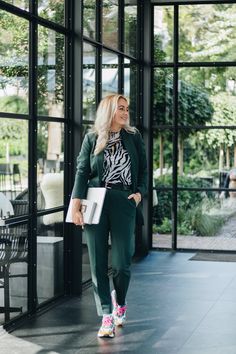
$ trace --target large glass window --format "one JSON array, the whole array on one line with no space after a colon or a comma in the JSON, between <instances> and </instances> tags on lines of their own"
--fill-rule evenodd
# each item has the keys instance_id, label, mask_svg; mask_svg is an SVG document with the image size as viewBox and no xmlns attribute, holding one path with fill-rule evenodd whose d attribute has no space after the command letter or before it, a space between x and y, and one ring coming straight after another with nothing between
<instances>
[{"instance_id":1,"label":"large glass window","mask_svg":"<svg viewBox=\"0 0 236 354\"><path fill-rule=\"evenodd\" d=\"M230 189L236 189L236 158L235 81L235 4L204 4L200 5L179 5L175 12L178 17L178 21L174 21L174 6L154 6L154 49L153 56L155 64L153 72L154 93L153 102L153 124L155 128L153 139L153 146L154 158L153 162L154 180L158 196L172 186L173 195L172 212L171 218L177 227L177 244L177 248L184 248L228 250L232 248L230 241L231 233L227 233L227 229L234 228L235 222L231 215L235 213L235 191ZM156 223L158 230L168 229L169 216L165 210L166 218L160 223L159 219ZM177 49L175 64L177 70L173 70L173 48ZM173 159L173 171L169 170L168 162ZM174 40L173 33L179 36L178 47ZM158 206L154 208L154 216L159 206L159 196ZM173 28L174 23L179 24L179 28ZM154 233L153 242L155 243L156 237ZM170 151L174 152L170 158Z\"/></svg>"},{"instance_id":2,"label":"large glass window","mask_svg":"<svg viewBox=\"0 0 236 354\"><path fill-rule=\"evenodd\" d=\"M69 69L65 70L65 57L68 32L64 29L63 34L58 33L56 23L64 27L64 0L38 0L33 5L28 1L13 0L5 2L15 6L13 14L1 8L7 5L0 5L0 284L0 324L4 324L25 312L34 309L36 298L36 305L64 293L63 227L64 183L64 125L66 108L64 103L66 95L65 74ZM36 260L35 254L27 247L33 244L37 248L37 290L31 286L36 282L33 278ZM37 14L44 18L40 26ZM32 222L38 217L37 226ZM27 299L29 293L33 294L32 298ZM32 257L27 257L30 250ZM62 207L58 211L53 208ZM32 278L28 279L28 271ZM22 10L29 11L26 15ZM33 64L35 58L37 66ZM30 292L27 291L30 283Z\"/></svg>"}]
</instances>

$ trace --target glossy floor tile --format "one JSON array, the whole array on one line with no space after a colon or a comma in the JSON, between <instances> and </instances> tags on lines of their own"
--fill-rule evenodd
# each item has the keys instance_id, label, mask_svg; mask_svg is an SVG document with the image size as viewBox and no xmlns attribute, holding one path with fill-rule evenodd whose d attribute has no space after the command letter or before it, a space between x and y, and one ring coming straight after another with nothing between
<instances>
[{"instance_id":1,"label":"glossy floor tile","mask_svg":"<svg viewBox=\"0 0 236 354\"><path fill-rule=\"evenodd\" d=\"M68 354L120 353L147 354L236 354L236 298L235 294L236 286L236 262L219 262L191 261L192 253L153 252L145 258L133 264L133 273L127 300L128 304L128 319L126 327L117 329L115 339L97 339L97 331L101 320L97 317L91 288L86 290L81 298L71 298L38 317L32 319L21 328L11 333L16 339L26 343L24 351L12 351L12 353L33 354L55 353ZM0 336L1 354L11 354L9 342L5 352L3 343Z\"/></svg>"}]
</instances>

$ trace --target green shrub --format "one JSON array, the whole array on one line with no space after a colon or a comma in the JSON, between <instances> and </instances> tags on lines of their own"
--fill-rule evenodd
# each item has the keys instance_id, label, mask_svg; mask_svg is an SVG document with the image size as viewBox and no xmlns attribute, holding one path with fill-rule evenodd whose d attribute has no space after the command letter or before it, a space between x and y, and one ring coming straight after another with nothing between
<instances>
[{"instance_id":1,"label":"green shrub","mask_svg":"<svg viewBox=\"0 0 236 354\"><path fill-rule=\"evenodd\" d=\"M222 216L218 215L214 215L204 214L202 210L202 206L197 206L199 207L194 208L190 211L189 212L189 216L191 225L196 234L196 235L203 236L214 236L217 232L224 222L224 218Z\"/></svg>"}]
</instances>

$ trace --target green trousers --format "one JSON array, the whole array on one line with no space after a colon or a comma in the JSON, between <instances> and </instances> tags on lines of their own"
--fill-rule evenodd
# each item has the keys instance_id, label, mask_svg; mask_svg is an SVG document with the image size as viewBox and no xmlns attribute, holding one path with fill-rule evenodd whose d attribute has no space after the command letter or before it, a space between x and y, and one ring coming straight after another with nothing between
<instances>
[{"instance_id":1,"label":"green trousers","mask_svg":"<svg viewBox=\"0 0 236 354\"><path fill-rule=\"evenodd\" d=\"M132 257L134 253L135 238L134 235L135 226L136 204L134 199L129 200L128 196L132 193L129 191L111 190L107 189L104 204L100 221L98 225L86 225L84 231L87 242L89 255L92 279L97 312L99 316L111 313L112 309L108 271L108 248L109 250L108 240L110 234L111 240L111 259L112 265L113 285L117 295L117 301L119 305L124 305L130 280L130 270Z\"/></svg>"}]
</instances>

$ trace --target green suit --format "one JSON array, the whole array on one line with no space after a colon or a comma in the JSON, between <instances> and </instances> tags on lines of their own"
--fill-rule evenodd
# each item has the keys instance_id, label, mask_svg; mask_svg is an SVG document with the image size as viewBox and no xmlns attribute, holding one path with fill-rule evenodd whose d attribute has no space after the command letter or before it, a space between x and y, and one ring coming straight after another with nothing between
<instances>
[{"instance_id":1,"label":"green suit","mask_svg":"<svg viewBox=\"0 0 236 354\"><path fill-rule=\"evenodd\" d=\"M121 129L121 137L124 148L127 150L131 161L131 174L132 186L130 191L116 190L107 190L100 222L98 225L85 225L85 236L87 240L92 278L97 311L99 315L111 313L111 302L109 280L107 273L108 265L108 239L110 234L112 249L111 247L112 259L113 283L117 294L117 300L119 305L124 305L130 279L130 268L132 256L134 252L134 236L136 213L136 205L134 199L129 200L128 196L133 193L140 192L142 197L146 194L147 188L147 168L146 155L143 141L139 132L133 134ZM104 152L94 155L94 151L96 143L96 133L87 133L84 139L77 161L77 169L72 197L75 198L85 199L88 186L93 187L100 187L102 184Z\"/></svg>"}]
</instances>

